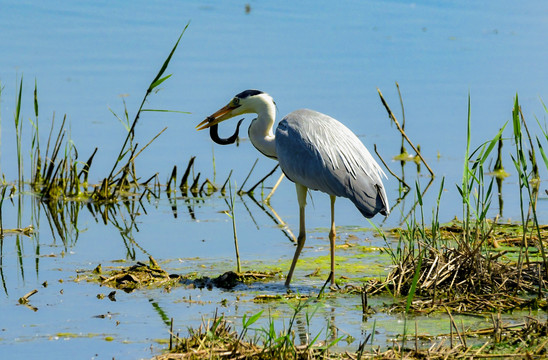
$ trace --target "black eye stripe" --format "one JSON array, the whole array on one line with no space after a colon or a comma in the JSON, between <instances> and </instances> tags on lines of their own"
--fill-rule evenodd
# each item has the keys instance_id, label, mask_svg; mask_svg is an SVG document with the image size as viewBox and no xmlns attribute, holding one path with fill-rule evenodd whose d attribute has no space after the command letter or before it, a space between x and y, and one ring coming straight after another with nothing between
<instances>
[{"instance_id":1,"label":"black eye stripe","mask_svg":"<svg viewBox=\"0 0 548 360\"><path fill-rule=\"evenodd\" d=\"M236 99L237 98L243 99L248 97L251 96L262 94L264 92L257 90L246 90L236 95Z\"/></svg>"}]
</instances>

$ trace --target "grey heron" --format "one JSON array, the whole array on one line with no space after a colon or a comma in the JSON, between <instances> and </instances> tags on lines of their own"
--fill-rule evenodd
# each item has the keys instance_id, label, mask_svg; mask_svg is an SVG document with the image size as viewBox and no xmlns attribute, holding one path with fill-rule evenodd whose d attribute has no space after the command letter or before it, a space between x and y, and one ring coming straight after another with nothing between
<instances>
[{"instance_id":1,"label":"grey heron","mask_svg":"<svg viewBox=\"0 0 548 360\"><path fill-rule=\"evenodd\" d=\"M299 209L299 233L295 252L285 285L289 286L298 259L306 240L305 213L307 190L318 190L329 194L331 202L331 226L329 234L331 263L331 272L328 279L334 285L334 257L336 237L334 207L336 197L345 197L352 201L364 217L370 218L378 213L387 216L390 211L386 194L381 178L386 175L357 136L343 124L329 116L312 110L302 109L291 112L280 121L274 133L273 129L276 113L276 104L271 96L259 90L246 90L236 95L230 102L196 126L198 130L209 128L218 140L217 127L220 122L239 115L251 113L257 114L257 118L252 121L248 130L249 138L256 149L266 156L277 160L283 172L296 186Z\"/></svg>"}]
</instances>

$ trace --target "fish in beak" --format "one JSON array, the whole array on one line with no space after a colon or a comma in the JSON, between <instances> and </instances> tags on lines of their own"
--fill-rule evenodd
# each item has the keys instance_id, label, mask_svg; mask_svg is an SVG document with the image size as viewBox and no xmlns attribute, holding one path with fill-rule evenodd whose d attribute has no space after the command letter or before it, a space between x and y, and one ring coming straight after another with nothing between
<instances>
[{"instance_id":1,"label":"fish in beak","mask_svg":"<svg viewBox=\"0 0 548 360\"><path fill-rule=\"evenodd\" d=\"M201 130L206 129L223 121L233 117L232 111L238 107L231 102L213 114L209 116L199 124L196 126L197 130Z\"/></svg>"}]
</instances>

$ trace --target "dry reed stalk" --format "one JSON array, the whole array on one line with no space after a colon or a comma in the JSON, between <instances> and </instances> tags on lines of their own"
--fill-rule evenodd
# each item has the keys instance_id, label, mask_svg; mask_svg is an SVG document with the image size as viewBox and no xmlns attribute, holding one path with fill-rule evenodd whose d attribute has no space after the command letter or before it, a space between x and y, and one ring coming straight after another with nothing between
<instances>
[{"instance_id":1,"label":"dry reed stalk","mask_svg":"<svg viewBox=\"0 0 548 360\"><path fill-rule=\"evenodd\" d=\"M425 160L422 156L421 152L415 146L408 137L388 105L383 96L380 90L381 89L377 89L378 92L382 102L389 115L389 116L393 121L402 135L413 149L420 158L423 163L427 168L431 175L431 177L435 177L434 173Z\"/></svg>"}]
</instances>

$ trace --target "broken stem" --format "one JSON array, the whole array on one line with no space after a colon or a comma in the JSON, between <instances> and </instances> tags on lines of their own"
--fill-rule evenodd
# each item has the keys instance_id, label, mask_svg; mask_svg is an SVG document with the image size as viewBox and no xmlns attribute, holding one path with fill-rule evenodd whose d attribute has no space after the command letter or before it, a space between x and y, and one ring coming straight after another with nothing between
<instances>
[{"instance_id":1,"label":"broken stem","mask_svg":"<svg viewBox=\"0 0 548 360\"><path fill-rule=\"evenodd\" d=\"M407 141L420 158L421 160L427 168L431 175L431 177L435 177L434 173L425 160L422 156L420 152L411 141L406 134L393 113L384 98L380 90L380 89L377 88L380 98L388 113L390 118L393 120L401 134Z\"/></svg>"}]
</instances>

